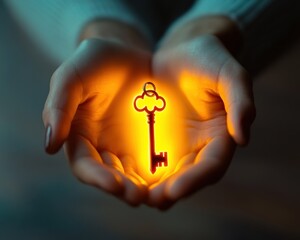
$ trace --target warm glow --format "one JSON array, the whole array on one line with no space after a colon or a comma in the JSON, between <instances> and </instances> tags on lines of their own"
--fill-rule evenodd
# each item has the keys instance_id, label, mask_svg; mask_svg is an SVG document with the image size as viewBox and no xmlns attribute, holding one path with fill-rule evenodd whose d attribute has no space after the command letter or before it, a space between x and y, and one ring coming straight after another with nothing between
<instances>
[{"instance_id":1,"label":"warm glow","mask_svg":"<svg viewBox=\"0 0 300 240\"><path fill-rule=\"evenodd\" d=\"M150 154L149 150L150 146L149 139L149 126L147 122L147 112L139 112L134 109L133 104L135 97L139 95L143 92L143 87L145 82L149 81L149 79L144 79L126 89L130 89L126 98L122 105L124 112L122 115L127 127L123 132L128 136L127 141L128 148L132 150L132 156L136 164L138 174L150 184L158 181L165 175L173 171L176 167L176 165L182 155L184 143L184 136L182 130L182 120L180 108L176 99L176 98L169 89L159 82L153 81L156 86L157 93L164 98L166 102L166 106L164 110L155 112L155 122L154 126L155 138L155 148L157 155L161 152L167 152L168 156L168 167L157 167L155 174L152 174L150 170ZM157 101L153 101L153 98L148 97L143 104L157 104Z\"/></svg>"},{"instance_id":2,"label":"warm glow","mask_svg":"<svg viewBox=\"0 0 300 240\"><path fill-rule=\"evenodd\" d=\"M184 71L178 75L178 82L169 82L161 80L150 79L146 77L132 78L132 80L124 80L124 83L116 92L114 86L114 79L107 78L107 86L101 85L104 88L109 86L116 97L111 103L110 110L105 115L101 132L98 143L101 149L108 149L115 154L121 159L126 159L125 166L126 164L125 175L129 166L129 171L134 171L139 175L150 185L158 182L168 175L180 169L178 164L184 155L190 153L197 152L211 139L212 133L211 129L217 129L208 127L210 123L208 120L224 115L224 107L219 97L216 93L215 82L209 79L209 76L192 74L186 71ZM155 122L154 126L155 144L155 153L167 152L168 156L168 166L157 167L154 174L150 172L151 167L149 133L149 127L147 115L146 111L137 111L134 107L135 98L143 93L143 87L146 82L154 82L158 95L164 98L166 105L164 111L155 111ZM150 112L155 106L161 108L163 103L160 99L147 96L139 99L136 103L138 108L143 108L147 106ZM110 102L108 95L105 101L97 103L101 106ZM102 89L99 86L99 93ZM121 156L130 156L125 158ZM115 70L114 75L117 74Z\"/></svg>"},{"instance_id":3,"label":"warm glow","mask_svg":"<svg viewBox=\"0 0 300 240\"><path fill-rule=\"evenodd\" d=\"M215 115L220 113L224 108L223 104L222 104L218 93L217 84L217 79L213 79L211 76L204 74L194 73L187 71L182 71L179 77L179 86L182 91L183 92L194 111L197 115L193 116L201 120L205 120L212 119Z\"/></svg>"}]
</instances>

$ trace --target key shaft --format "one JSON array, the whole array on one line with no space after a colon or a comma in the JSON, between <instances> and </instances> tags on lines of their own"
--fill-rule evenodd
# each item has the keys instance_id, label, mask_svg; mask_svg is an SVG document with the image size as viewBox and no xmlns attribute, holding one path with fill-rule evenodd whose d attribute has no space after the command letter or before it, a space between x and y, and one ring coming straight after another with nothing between
<instances>
[{"instance_id":1,"label":"key shaft","mask_svg":"<svg viewBox=\"0 0 300 240\"><path fill-rule=\"evenodd\" d=\"M155 144L154 127L155 119L155 115L154 113L150 113L146 116L148 117L149 131L150 147L150 157L151 159L154 154L155 156Z\"/></svg>"},{"instance_id":2,"label":"key shaft","mask_svg":"<svg viewBox=\"0 0 300 240\"><path fill-rule=\"evenodd\" d=\"M152 173L153 175L156 171L156 167L161 167L162 165L163 162L165 167L168 165L167 154L166 152L161 152L160 154L156 154L155 151L155 139L154 130L155 116L154 112L152 112L147 115L148 119L149 129L150 150L150 155L151 163L150 170Z\"/></svg>"}]
</instances>

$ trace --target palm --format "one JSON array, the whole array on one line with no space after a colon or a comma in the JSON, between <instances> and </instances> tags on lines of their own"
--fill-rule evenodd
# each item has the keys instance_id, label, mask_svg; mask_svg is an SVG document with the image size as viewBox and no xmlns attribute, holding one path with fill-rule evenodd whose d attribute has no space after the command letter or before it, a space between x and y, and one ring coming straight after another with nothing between
<instances>
[{"instance_id":1,"label":"palm","mask_svg":"<svg viewBox=\"0 0 300 240\"><path fill-rule=\"evenodd\" d=\"M94 158L99 160L101 164L103 164L117 170L128 177L140 181L144 183L143 179L137 174L137 170L136 161L133 157L132 152L132 146L127 143L131 140L126 131L128 128L128 121L126 121L124 114L126 111L126 106L121 103L127 102L127 94L120 92L107 106L105 110L103 107L105 105L102 94L98 94L90 101L81 105L78 109L73 121L71 132L72 136L76 135L81 136L87 140L95 149L98 156Z\"/></svg>"},{"instance_id":2,"label":"palm","mask_svg":"<svg viewBox=\"0 0 300 240\"><path fill-rule=\"evenodd\" d=\"M204 39L200 43L196 41L188 43L184 46L179 46L175 49L165 50L155 55L155 70L156 76L162 79L176 91L176 96L180 99L183 119L183 129L185 137L185 154L178 162L175 171L167 176L164 181L154 187L150 196L150 204L156 205L164 204L170 200L175 201L182 197L192 193L202 187L219 179L223 174L228 166L234 151L234 144L228 132L228 115L225 109L224 99L221 96L222 86L220 83L220 74L225 64L230 61L231 56L217 43L208 38L208 42Z\"/></svg>"},{"instance_id":3,"label":"palm","mask_svg":"<svg viewBox=\"0 0 300 240\"><path fill-rule=\"evenodd\" d=\"M56 150L64 139L63 134L67 135L65 149L75 175L83 182L98 187L116 195L131 204L139 204L145 196L146 192L143 179L136 174L135 162L130 155L131 151L127 143L129 138L124 131L128 126L128 121L123 121L125 107L124 103L129 101L131 86L135 85L135 79L143 79L149 76L150 53L126 47L120 44L110 42L97 39L92 39L83 42L71 58L64 63L56 72L51 79L51 86L49 95L45 105L44 118L47 122L55 117L61 121L52 123L54 131L53 138L57 140Z\"/></svg>"},{"instance_id":4,"label":"palm","mask_svg":"<svg viewBox=\"0 0 300 240\"><path fill-rule=\"evenodd\" d=\"M231 159L235 146L230 135L237 141L242 141L244 137L239 129L239 117L244 116L253 110L251 92L243 92L243 105L235 104L231 112L230 103L238 103L238 95L228 96L228 92L235 93L236 87L230 84L236 70L236 63L231 64L231 56L213 38L206 41L204 36L204 41L188 43L171 50L158 52L153 58L152 73L150 69L151 58L149 53L127 48L122 45L95 39L83 42L71 58L62 65L52 77L50 90L43 113L45 125L52 124L52 144L49 152L56 152L63 143L74 173L84 183L95 186L117 196L129 203L135 205L145 201L150 186L148 204L162 208L170 205L179 199L216 180L224 173ZM150 80L151 74L155 77L159 91L167 100L167 106L163 113L157 114L157 123L155 127L156 143L159 151L167 151L171 163L168 167L151 175L149 170L148 139L148 126L145 114L135 112L133 106L133 98L141 93L143 84ZM236 83L242 91L246 80L240 77ZM243 113L235 115L238 109L247 110ZM222 78L229 72L229 76Z\"/></svg>"},{"instance_id":5,"label":"palm","mask_svg":"<svg viewBox=\"0 0 300 240\"><path fill-rule=\"evenodd\" d=\"M189 99L182 102L185 103L184 120L183 130L187 140L186 143L186 153L184 157L182 157L178 164L177 169L184 168L191 164L195 164L202 160L196 157L211 141L220 137L225 138L229 138L229 135L227 129L226 113L223 103L219 96L212 95L208 97L207 94L208 89L201 90L197 90L197 97L194 99ZM188 100L195 102L194 107ZM189 91L189 96L193 95L193 92ZM206 95L205 99L202 98Z\"/></svg>"}]
</instances>

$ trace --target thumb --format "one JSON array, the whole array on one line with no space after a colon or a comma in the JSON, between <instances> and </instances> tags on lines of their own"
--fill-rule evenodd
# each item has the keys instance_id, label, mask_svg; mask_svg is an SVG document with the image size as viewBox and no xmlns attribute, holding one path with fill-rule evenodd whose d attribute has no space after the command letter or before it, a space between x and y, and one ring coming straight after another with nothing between
<instances>
[{"instance_id":1,"label":"thumb","mask_svg":"<svg viewBox=\"0 0 300 240\"><path fill-rule=\"evenodd\" d=\"M250 128L255 118L256 112L254 102L252 87L252 83L247 73L242 66L231 57L223 66L221 70L219 75L218 90L221 97L224 103L224 106L227 113L227 126L229 133L233 138L237 144L241 145L245 145L248 143L250 135Z\"/></svg>"},{"instance_id":2,"label":"thumb","mask_svg":"<svg viewBox=\"0 0 300 240\"><path fill-rule=\"evenodd\" d=\"M80 103L82 99L82 88L81 81L76 72L75 68L71 65L67 64L63 64L62 66L58 68L52 76L50 83L50 90L44 107L43 114L43 121L46 128L45 141L45 149L47 153L51 154L56 153L60 149L64 142L68 137L72 121L76 112L77 108Z\"/></svg>"}]
</instances>

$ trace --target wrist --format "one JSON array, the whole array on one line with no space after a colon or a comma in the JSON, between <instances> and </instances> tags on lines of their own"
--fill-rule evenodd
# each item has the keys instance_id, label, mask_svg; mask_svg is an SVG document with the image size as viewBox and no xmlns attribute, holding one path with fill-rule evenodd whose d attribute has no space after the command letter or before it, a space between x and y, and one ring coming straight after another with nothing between
<instances>
[{"instance_id":1,"label":"wrist","mask_svg":"<svg viewBox=\"0 0 300 240\"><path fill-rule=\"evenodd\" d=\"M145 50L150 50L151 48L149 41L136 29L128 24L117 21L111 20L105 19L107 20L96 20L88 23L83 29L80 36L80 42L86 39L95 38L103 39L121 43L128 46Z\"/></svg>"},{"instance_id":2,"label":"wrist","mask_svg":"<svg viewBox=\"0 0 300 240\"><path fill-rule=\"evenodd\" d=\"M182 25L177 28L172 30L168 35L164 37L161 46L162 49L170 48L182 43L193 39L202 35L213 35L219 38L225 47L233 54L234 54L238 51L242 44L242 35L239 28L236 23L229 18L225 16L214 15L216 16L211 16L201 17L188 22L186 24Z\"/></svg>"}]
</instances>

